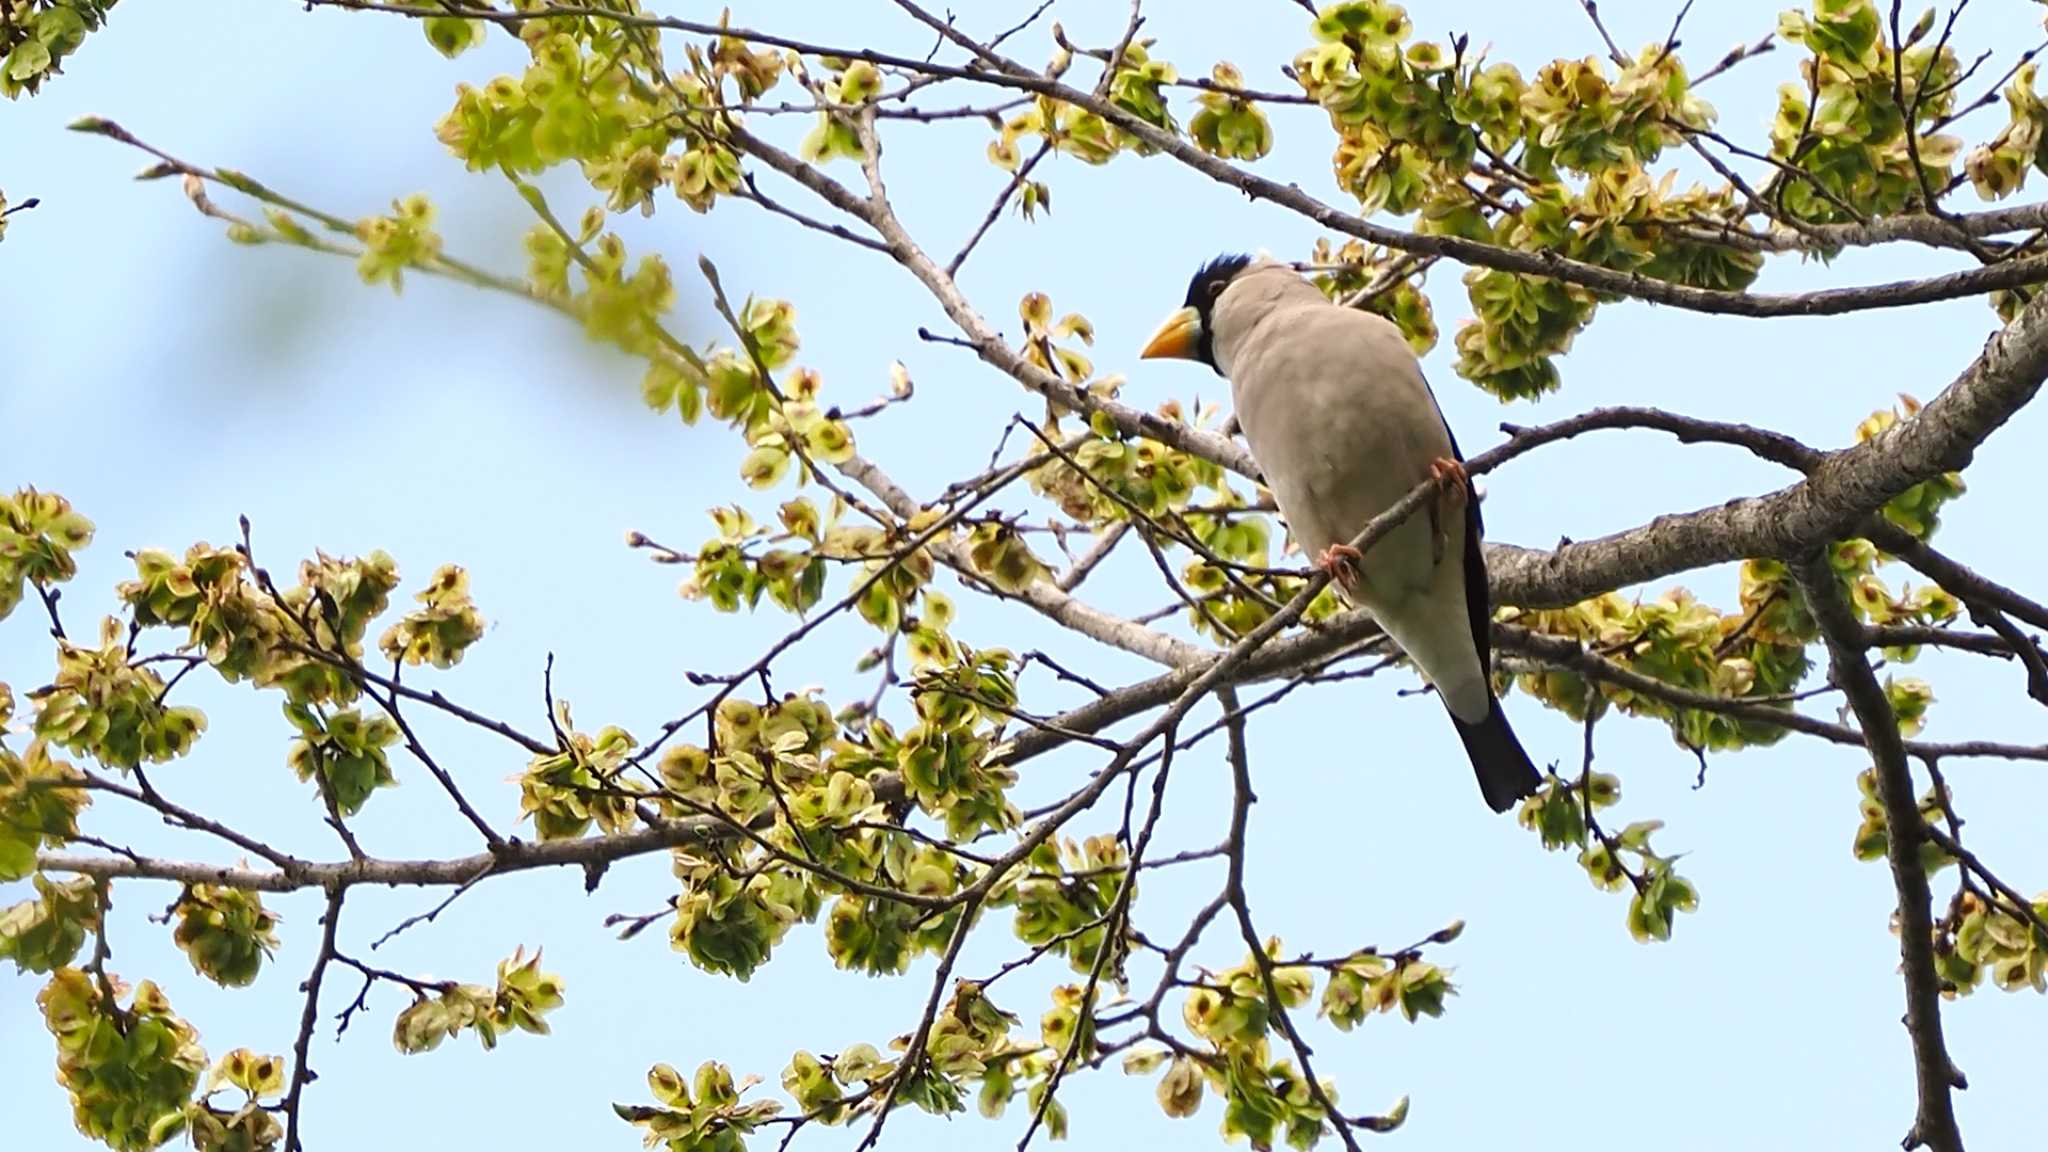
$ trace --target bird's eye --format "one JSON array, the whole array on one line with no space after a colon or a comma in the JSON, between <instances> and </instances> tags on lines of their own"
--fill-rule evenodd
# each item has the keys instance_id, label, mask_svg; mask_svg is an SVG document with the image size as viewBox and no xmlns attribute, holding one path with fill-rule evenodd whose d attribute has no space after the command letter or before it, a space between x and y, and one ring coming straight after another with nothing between
<instances>
[{"instance_id":1,"label":"bird's eye","mask_svg":"<svg viewBox=\"0 0 2048 1152\"><path fill-rule=\"evenodd\" d=\"M1226 285L1225 281L1219 280L1211 280L1206 287L1206 292L1208 296L1212 301L1219 298Z\"/></svg>"}]
</instances>

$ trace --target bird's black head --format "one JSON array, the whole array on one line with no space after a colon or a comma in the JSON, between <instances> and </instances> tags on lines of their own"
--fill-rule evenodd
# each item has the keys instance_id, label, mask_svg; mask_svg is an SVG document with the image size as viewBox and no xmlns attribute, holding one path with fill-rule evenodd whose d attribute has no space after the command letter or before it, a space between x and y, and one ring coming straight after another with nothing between
<instances>
[{"instance_id":1,"label":"bird's black head","mask_svg":"<svg viewBox=\"0 0 2048 1152\"><path fill-rule=\"evenodd\" d=\"M1194 309L1201 321L1197 351L1199 360L1215 368L1213 349L1213 308L1228 285L1251 265L1253 257L1243 254L1224 254L1201 266L1190 280L1185 306Z\"/></svg>"},{"instance_id":2,"label":"bird's black head","mask_svg":"<svg viewBox=\"0 0 2048 1152\"><path fill-rule=\"evenodd\" d=\"M1223 255L1203 265L1191 279L1184 305L1167 318L1140 351L1141 358L1193 360L1207 365L1220 374L1222 370L1216 361L1213 328L1215 306L1229 285L1253 264L1252 258L1244 255Z\"/></svg>"}]
</instances>

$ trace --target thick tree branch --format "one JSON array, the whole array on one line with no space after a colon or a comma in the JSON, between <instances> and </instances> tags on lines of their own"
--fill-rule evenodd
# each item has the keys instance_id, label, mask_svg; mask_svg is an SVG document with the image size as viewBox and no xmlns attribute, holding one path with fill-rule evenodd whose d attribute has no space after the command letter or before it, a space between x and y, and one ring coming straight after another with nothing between
<instances>
[{"instance_id":1,"label":"thick tree branch","mask_svg":"<svg viewBox=\"0 0 2048 1152\"><path fill-rule=\"evenodd\" d=\"M496 876L541 868L573 866L587 869L669 848L704 844L728 834L724 821L707 818L686 818L611 836L539 842L507 841L498 851L453 858L401 860L374 857L334 862L299 862L291 871L180 861L90 856L59 852L44 852L37 861L44 870L112 878L139 877L271 892L285 892L309 888L339 889L362 885L442 887L465 885L481 872Z\"/></svg>"},{"instance_id":2,"label":"thick tree branch","mask_svg":"<svg viewBox=\"0 0 2048 1152\"><path fill-rule=\"evenodd\" d=\"M2035 396L2048 372L2048 309L2038 297L2011 324L1991 337L1981 355L1921 411L1867 441L1828 455L1803 481L1774 493L1697 511L1660 517L1646 525L1586 542L1567 543L1549 554L1491 545L1486 556L1497 600L1531 607L1565 605L1605 591L1699 567L1754 557L1796 558L1828 541L1856 535L1878 508L1916 483L1966 467L1981 443ZM1476 473L1494 464L1487 452L1468 465Z\"/></svg>"}]
</instances>

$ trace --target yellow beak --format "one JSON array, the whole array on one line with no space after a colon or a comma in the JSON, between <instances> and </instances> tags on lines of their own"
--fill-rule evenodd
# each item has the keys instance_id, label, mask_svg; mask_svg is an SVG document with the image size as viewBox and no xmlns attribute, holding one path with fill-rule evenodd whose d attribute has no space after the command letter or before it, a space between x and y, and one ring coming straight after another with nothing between
<instances>
[{"instance_id":1,"label":"yellow beak","mask_svg":"<svg viewBox=\"0 0 2048 1152\"><path fill-rule=\"evenodd\" d=\"M1194 307L1183 307L1175 312L1156 330L1139 354L1145 359L1169 358L1196 360L1201 333L1201 318Z\"/></svg>"}]
</instances>

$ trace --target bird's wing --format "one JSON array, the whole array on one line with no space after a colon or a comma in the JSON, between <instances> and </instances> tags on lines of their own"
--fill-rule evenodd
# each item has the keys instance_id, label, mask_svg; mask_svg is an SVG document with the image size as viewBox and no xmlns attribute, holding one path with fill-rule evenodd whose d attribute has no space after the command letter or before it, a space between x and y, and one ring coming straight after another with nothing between
<instances>
[{"instance_id":1,"label":"bird's wing","mask_svg":"<svg viewBox=\"0 0 2048 1152\"><path fill-rule=\"evenodd\" d=\"M1482 671L1490 675L1492 667L1491 660L1490 627L1492 616L1489 579L1483 555L1482 543L1484 534L1483 516L1476 490L1467 477L1464 523L1462 529L1464 539L1463 552L1464 589L1472 637ZM1430 389L1432 408L1450 446L1452 458L1463 464L1465 460L1452 432Z\"/></svg>"}]
</instances>

